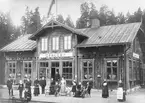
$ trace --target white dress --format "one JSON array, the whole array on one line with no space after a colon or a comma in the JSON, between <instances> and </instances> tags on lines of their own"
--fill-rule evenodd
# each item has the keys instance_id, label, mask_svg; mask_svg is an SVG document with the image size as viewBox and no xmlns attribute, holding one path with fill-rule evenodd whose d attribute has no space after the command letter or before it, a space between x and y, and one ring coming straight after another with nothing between
<instances>
[{"instance_id":1,"label":"white dress","mask_svg":"<svg viewBox=\"0 0 145 103\"><path fill-rule=\"evenodd\" d=\"M61 80L61 86L60 93L63 95L65 95L66 91L66 80Z\"/></svg>"}]
</instances>

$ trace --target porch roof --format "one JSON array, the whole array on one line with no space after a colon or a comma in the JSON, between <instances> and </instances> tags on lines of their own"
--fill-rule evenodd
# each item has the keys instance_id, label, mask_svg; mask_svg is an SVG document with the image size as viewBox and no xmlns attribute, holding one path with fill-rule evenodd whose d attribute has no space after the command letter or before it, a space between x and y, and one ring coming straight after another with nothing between
<instances>
[{"instance_id":1,"label":"porch roof","mask_svg":"<svg viewBox=\"0 0 145 103\"><path fill-rule=\"evenodd\" d=\"M36 47L36 41L35 41L28 39L32 34L25 34L25 35L20 37L9 44L5 46L1 49L0 50L0 51L4 52L8 52L21 51L31 51L35 49Z\"/></svg>"},{"instance_id":2,"label":"porch roof","mask_svg":"<svg viewBox=\"0 0 145 103\"><path fill-rule=\"evenodd\" d=\"M102 26L98 28L94 28L78 29L82 32L87 36L90 38L88 38L81 43L82 44L77 45L77 47L82 47L99 46L116 45L130 43L133 41L141 25L141 22L138 22L134 23L122 24L116 25Z\"/></svg>"}]
</instances>

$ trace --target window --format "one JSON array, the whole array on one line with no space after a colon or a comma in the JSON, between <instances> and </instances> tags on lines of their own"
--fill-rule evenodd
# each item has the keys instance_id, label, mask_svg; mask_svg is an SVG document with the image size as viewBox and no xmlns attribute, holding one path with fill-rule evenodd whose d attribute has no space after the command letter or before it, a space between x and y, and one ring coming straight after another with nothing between
<instances>
[{"instance_id":1,"label":"window","mask_svg":"<svg viewBox=\"0 0 145 103\"><path fill-rule=\"evenodd\" d=\"M72 79L72 61L65 61L67 62L63 62L63 66L62 77L63 75L65 79Z\"/></svg>"},{"instance_id":2,"label":"window","mask_svg":"<svg viewBox=\"0 0 145 103\"><path fill-rule=\"evenodd\" d=\"M42 38L41 41L41 51L47 51L48 45L48 39L46 38Z\"/></svg>"},{"instance_id":3,"label":"window","mask_svg":"<svg viewBox=\"0 0 145 103\"><path fill-rule=\"evenodd\" d=\"M83 78L82 76L83 80L88 80L93 79L93 61L91 60L87 60L82 62L83 64L82 72L83 74L82 73Z\"/></svg>"},{"instance_id":4,"label":"window","mask_svg":"<svg viewBox=\"0 0 145 103\"><path fill-rule=\"evenodd\" d=\"M65 36L64 39L64 49L67 50L71 49L71 36Z\"/></svg>"},{"instance_id":5,"label":"window","mask_svg":"<svg viewBox=\"0 0 145 103\"><path fill-rule=\"evenodd\" d=\"M117 60L113 60L109 59L111 60L106 60L106 65L107 79L110 80L117 80L117 70L118 64Z\"/></svg>"},{"instance_id":6,"label":"window","mask_svg":"<svg viewBox=\"0 0 145 103\"><path fill-rule=\"evenodd\" d=\"M24 70L24 75L31 76L32 70L32 62L30 61L25 61L23 62Z\"/></svg>"},{"instance_id":7,"label":"window","mask_svg":"<svg viewBox=\"0 0 145 103\"><path fill-rule=\"evenodd\" d=\"M55 51L59 50L59 37L53 37L52 40L52 50Z\"/></svg>"},{"instance_id":8,"label":"window","mask_svg":"<svg viewBox=\"0 0 145 103\"><path fill-rule=\"evenodd\" d=\"M8 67L9 77L10 75L13 79L15 77L16 69L16 62L10 61L12 62L8 62Z\"/></svg>"},{"instance_id":9,"label":"window","mask_svg":"<svg viewBox=\"0 0 145 103\"><path fill-rule=\"evenodd\" d=\"M42 77L46 77L47 74L47 78L49 74L49 70L45 70L48 68L48 62L40 62L39 75L40 79Z\"/></svg>"}]
</instances>

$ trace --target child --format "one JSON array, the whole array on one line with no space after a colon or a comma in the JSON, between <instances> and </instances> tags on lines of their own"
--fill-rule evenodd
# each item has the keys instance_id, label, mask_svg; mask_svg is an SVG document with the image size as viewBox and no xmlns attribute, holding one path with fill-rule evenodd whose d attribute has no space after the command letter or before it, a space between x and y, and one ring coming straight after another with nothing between
<instances>
[{"instance_id":1,"label":"child","mask_svg":"<svg viewBox=\"0 0 145 103\"><path fill-rule=\"evenodd\" d=\"M31 93L30 93L28 88L25 88L24 97L25 98L27 102L31 101Z\"/></svg>"},{"instance_id":2,"label":"child","mask_svg":"<svg viewBox=\"0 0 145 103\"><path fill-rule=\"evenodd\" d=\"M22 80L20 80L18 89L19 91L19 97L22 98L22 94L24 87Z\"/></svg>"},{"instance_id":3,"label":"child","mask_svg":"<svg viewBox=\"0 0 145 103\"><path fill-rule=\"evenodd\" d=\"M55 96L57 96L58 95L60 90L60 87L57 81L56 84L54 88L55 88Z\"/></svg>"},{"instance_id":4,"label":"child","mask_svg":"<svg viewBox=\"0 0 145 103\"><path fill-rule=\"evenodd\" d=\"M73 93L73 97L75 95L76 89L76 82L73 82L72 90L71 90Z\"/></svg>"}]
</instances>

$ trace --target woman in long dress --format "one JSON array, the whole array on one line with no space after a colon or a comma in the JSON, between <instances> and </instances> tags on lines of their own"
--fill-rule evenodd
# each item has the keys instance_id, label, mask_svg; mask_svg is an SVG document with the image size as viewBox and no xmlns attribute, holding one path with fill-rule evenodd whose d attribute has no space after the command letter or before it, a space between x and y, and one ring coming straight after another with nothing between
<instances>
[{"instance_id":1,"label":"woman in long dress","mask_svg":"<svg viewBox=\"0 0 145 103\"><path fill-rule=\"evenodd\" d=\"M36 80L34 82L34 95L37 96L40 94L39 91L39 81L36 77Z\"/></svg>"},{"instance_id":2,"label":"woman in long dress","mask_svg":"<svg viewBox=\"0 0 145 103\"><path fill-rule=\"evenodd\" d=\"M106 80L105 79L102 85L102 97L105 98L109 97L109 95L108 84Z\"/></svg>"},{"instance_id":3,"label":"woman in long dress","mask_svg":"<svg viewBox=\"0 0 145 103\"><path fill-rule=\"evenodd\" d=\"M60 83L61 87L60 91L61 95L66 95L66 81L63 76L62 79Z\"/></svg>"}]
</instances>

